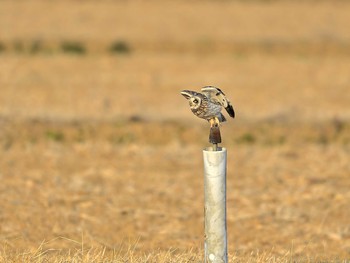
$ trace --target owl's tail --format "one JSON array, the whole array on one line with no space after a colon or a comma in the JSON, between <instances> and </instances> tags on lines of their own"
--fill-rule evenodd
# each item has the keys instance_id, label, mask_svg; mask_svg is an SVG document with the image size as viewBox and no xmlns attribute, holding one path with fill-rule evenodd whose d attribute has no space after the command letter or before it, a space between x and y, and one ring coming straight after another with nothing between
<instances>
[{"instance_id":1,"label":"owl's tail","mask_svg":"<svg viewBox=\"0 0 350 263\"><path fill-rule=\"evenodd\" d=\"M229 101L227 107L225 107L225 108L228 113L230 117L235 118L235 112L230 102Z\"/></svg>"}]
</instances>

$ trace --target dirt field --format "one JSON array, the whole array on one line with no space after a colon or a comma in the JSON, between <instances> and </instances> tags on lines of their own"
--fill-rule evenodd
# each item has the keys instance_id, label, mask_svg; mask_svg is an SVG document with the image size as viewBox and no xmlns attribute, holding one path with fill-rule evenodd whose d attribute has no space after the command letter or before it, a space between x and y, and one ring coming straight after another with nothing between
<instances>
[{"instance_id":1,"label":"dirt field","mask_svg":"<svg viewBox=\"0 0 350 263\"><path fill-rule=\"evenodd\" d=\"M350 73L350 4L345 1L248 1L164 1L31 1L1 1L0 9L0 262L7 262L113 262L201 262L203 242L203 190L202 149L207 146L208 124L192 115L185 100L179 93L183 89L199 90L204 85L215 85L223 89L234 105L238 117L222 125L223 144L228 150L228 168L227 189L229 254L231 262L305 262L350 260ZM111 52L111 46L116 43L120 45Z\"/></svg>"}]
</instances>

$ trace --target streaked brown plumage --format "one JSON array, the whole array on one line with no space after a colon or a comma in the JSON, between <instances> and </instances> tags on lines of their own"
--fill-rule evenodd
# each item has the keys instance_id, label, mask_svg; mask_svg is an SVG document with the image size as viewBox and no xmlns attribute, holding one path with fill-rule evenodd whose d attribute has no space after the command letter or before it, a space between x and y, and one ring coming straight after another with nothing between
<instances>
[{"instance_id":1,"label":"streaked brown plumage","mask_svg":"<svg viewBox=\"0 0 350 263\"><path fill-rule=\"evenodd\" d=\"M180 93L189 101L189 103L191 110L197 117L208 120L212 126L217 126L220 122L224 122L227 120L221 112L223 106L228 113L230 117L234 118L235 114L234 110L230 102L226 97L224 93L219 89L215 87L211 86L207 86L202 88L200 93L193 91L188 90L184 90Z\"/></svg>"}]
</instances>

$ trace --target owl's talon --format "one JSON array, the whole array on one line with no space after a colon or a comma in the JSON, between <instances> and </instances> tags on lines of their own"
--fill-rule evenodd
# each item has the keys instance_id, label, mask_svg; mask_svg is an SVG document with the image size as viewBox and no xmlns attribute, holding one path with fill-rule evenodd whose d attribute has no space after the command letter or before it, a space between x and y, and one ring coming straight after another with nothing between
<instances>
[{"instance_id":1,"label":"owl's talon","mask_svg":"<svg viewBox=\"0 0 350 263\"><path fill-rule=\"evenodd\" d=\"M216 127L220 127L220 122L218 118L216 117L213 118L209 120L210 124L210 126L211 128Z\"/></svg>"}]
</instances>

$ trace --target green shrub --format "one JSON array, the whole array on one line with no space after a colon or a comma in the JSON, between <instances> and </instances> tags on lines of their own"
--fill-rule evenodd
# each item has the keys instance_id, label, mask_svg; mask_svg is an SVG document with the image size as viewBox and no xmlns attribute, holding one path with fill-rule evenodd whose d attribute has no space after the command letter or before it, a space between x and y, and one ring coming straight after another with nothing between
<instances>
[{"instance_id":1,"label":"green shrub","mask_svg":"<svg viewBox=\"0 0 350 263\"><path fill-rule=\"evenodd\" d=\"M236 139L236 141L237 143L252 144L256 142L256 138L253 134L249 133L246 133L242 135Z\"/></svg>"},{"instance_id":2,"label":"green shrub","mask_svg":"<svg viewBox=\"0 0 350 263\"><path fill-rule=\"evenodd\" d=\"M113 53L127 54L131 52L131 48L130 47L126 42L122 41L114 41L116 42L112 43L109 49L110 52Z\"/></svg>"},{"instance_id":3,"label":"green shrub","mask_svg":"<svg viewBox=\"0 0 350 263\"><path fill-rule=\"evenodd\" d=\"M79 54L81 55L86 53L86 49L84 45L82 43L78 42L68 42L70 41L61 43L61 49L64 53L68 53Z\"/></svg>"},{"instance_id":4,"label":"green shrub","mask_svg":"<svg viewBox=\"0 0 350 263\"><path fill-rule=\"evenodd\" d=\"M58 131L53 131L51 130L46 132L46 137L51 140L57 142L62 142L64 139L64 134L62 132Z\"/></svg>"},{"instance_id":5,"label":"green shrub","mask_svg":"<svg viewBox=\"0 0 350 263\"><path fill-rule=\"evenodd\" d=\"M6 50L5 43L4 45L1 41L0 44L0 53L5 51Z\"/></svg>"}]
</instances>

